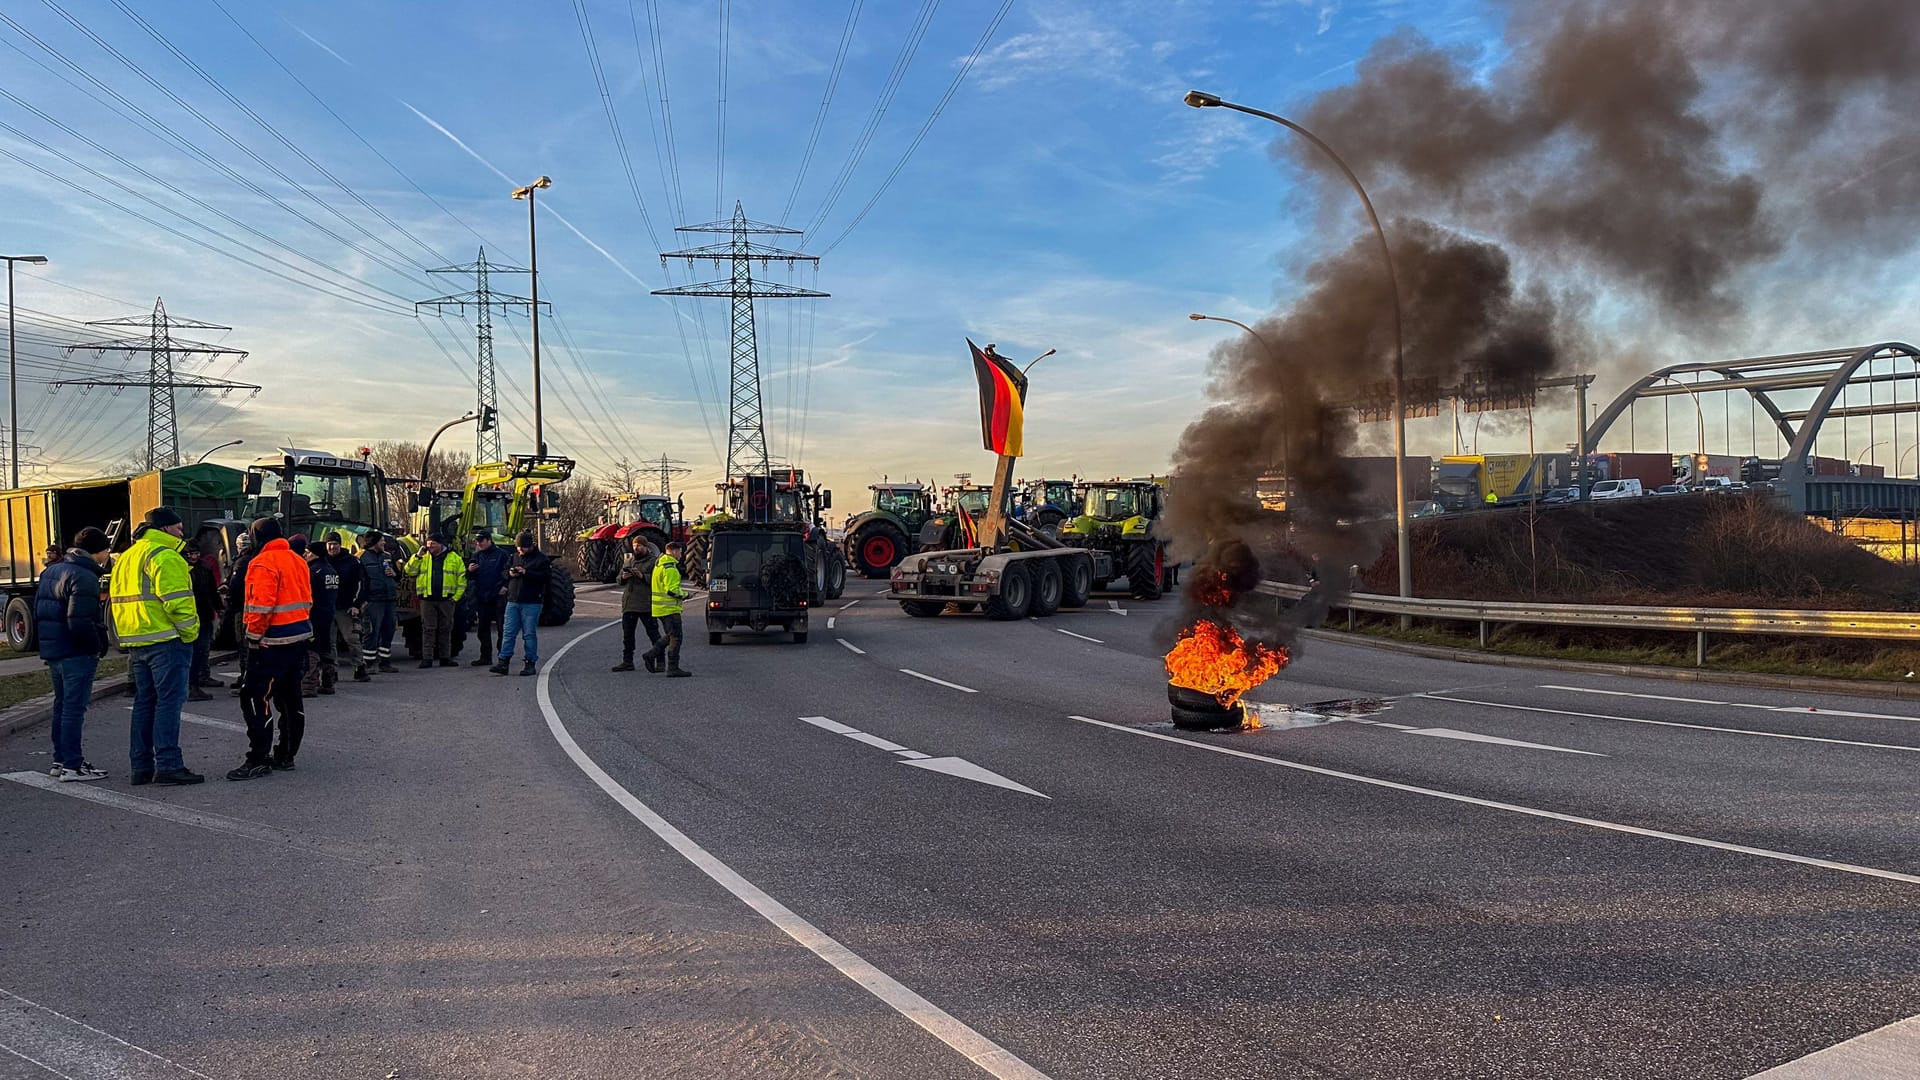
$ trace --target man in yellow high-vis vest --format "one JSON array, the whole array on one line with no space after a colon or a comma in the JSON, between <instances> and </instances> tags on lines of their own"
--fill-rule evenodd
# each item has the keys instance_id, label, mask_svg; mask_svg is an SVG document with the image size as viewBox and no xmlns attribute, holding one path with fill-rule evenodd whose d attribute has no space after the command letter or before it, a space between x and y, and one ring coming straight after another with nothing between
<instances>
[{"instance_id":1,"label":"man in yellow high-vis vest","mask_svg":"<svg viewBox=\"0 0 1920 1080\"><path fill-rule=\"evenodd\" d=\"M118 557L111 570L109 593L115 639L128 655L134 691L130 745L131 784L199 784L205 777L186 768L178 741L182 709L187 696L193 644L201 629L187 565L182 555L183 519L165 506L148 510L131 548Z\"/></svg>"}]
</instances>

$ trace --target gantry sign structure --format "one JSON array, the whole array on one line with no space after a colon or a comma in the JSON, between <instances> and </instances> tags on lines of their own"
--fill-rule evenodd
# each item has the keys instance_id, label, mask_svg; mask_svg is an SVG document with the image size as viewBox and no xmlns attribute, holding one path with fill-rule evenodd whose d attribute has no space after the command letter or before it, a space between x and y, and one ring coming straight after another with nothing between
<instances>
[{"instance_id":1,"label":"gantry sign structure","mask_svg":"<svg viewBox=\"0 0 1920 1080\"><path fill-rule=\"evenodd\" d=\"M1614 424L1636 401L1689 395L1697 408L1703 394L1744 393L1767 416L1785 444L1777 487L1796 511L1823 514L1862 513L1912 514L1920 510L1920 479L1813 476L1816 443L1827 420L1920 414L1920 350L1902 341L1869 345L1731 360L1675 364L1649 373L1629 386L1595 417L1584 433L1583 445L1596 449ZM1814 390L1813 400L1804 407L1782 407L1777 394ZM1850 389L1867 387L1867 404L1854 404ZM1899 400L1903 382L1916 390L1907 400ZM1889 386L1888 401L1877 400L1876 387ZM1920 421L1915 426L1916 447L1920 447ZM1898 472L1899 447L1893 457Z\"/></svg>"}]
</instances>

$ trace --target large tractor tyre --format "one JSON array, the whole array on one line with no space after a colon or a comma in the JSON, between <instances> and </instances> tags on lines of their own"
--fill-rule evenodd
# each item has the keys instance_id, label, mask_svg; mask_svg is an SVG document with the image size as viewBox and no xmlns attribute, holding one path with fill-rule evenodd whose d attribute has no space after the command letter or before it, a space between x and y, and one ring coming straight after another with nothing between
<instances>
[{"instance_id":1,"label":"large tractor tyre","mask_svg":"<svg viewBox=\"0 0 1920 1080\"><path fill-rule=\"evenodd\" d=\"M1049 617L1059 610L1063 596L1063 576L1058 560L1049 558L1035 561L1033 568L1033 597L1029 614L1036 617Z\"/></svg>"},{"instance_id":2,"label":"large tractor tyre","mask_svg":"<svg viewBox=\"0 0 1920 1080\"><path fill-rule=\"evenodd\" d=\"M1056 510L1045 509L1036 513L1033 522L1035 529L1042 534L1052 539L1058 539L1060 531L1066 519L1064 514Z\"/></svg>"},{"instance_id":3,"label":"large tractor tyre","mask_svg":"<svg viewBox=\"0 0 1920 1080\"><path fill-rule=\"evenodd\" d=\"M843 595L847 578L847 566L844 554L836 545L826 549L827 576L826 595L827 599L838 599Z\"/></svg>"},{"instance_id":4,"label":"large tractor tyre","mask_svg":"<svg viewBox=\"0 0 1920 1080\"><path fill-rule=\"evenodd\" d=\"M606 564L608 560L610 543L602 539L588 539L581 541L577 559L577 570L581 580L599 581L604 579Z\"/></svg>"},{"instance_id":5,"label":"large tractor tyre","mask_svg":"<svg viewBox=\"0 0 1920 1080\"><path fill-rule=\"evenodd\" d=\"M1066 609L1082 608L1089 602L1094 586L1092 560L1084 555L1077 555L1061 560L1063 585L1059 607Z\"/></svg>"},{"instance_id":6,"label":"large tractor tyre","mask_svg":"<svg viewBox=\"0 0 1920 1080\"><path fill-rule=\"evenodd\" d=\"M681 567L683 580L694 585L704 588L708 582L708 563L712 545L711 533L698 532L691 537L685 547Z\"/></svg>"},{"instance_id":7,"label":"large tractor tyre","mask_svg":"<svg viewBox=\"0 0 1920 1080\"><path fill-rule=\"evenodd\" d=\"M999 594L988 599L985 606L987 618L999 621L1011 621L1025 618L1031 609L1034 592L1034 580L1025 563L1011 563L1001 577Z\"/></svg>"},{"instance_id":8,"label":"large tractor tyre","mask_svg":"<svg viewBox=\"0 0 1920 1080\"><path fill-rule=\"evenodd\" d=\"M1128 545L1124 553L1124 563L1130 596L1134 599L1144 601L1158 600L1162 595L1160 573L1156 558L1157 545L1150 543Z\"/></svg>"},{"instance_id":9,"label":"large tractor tyre","mask_svg":"<svg viewBox=\"0 0 1920 1080\"><path fill-rule=\"evenodd\" d=\"M940 601L910 600L900 600L900 606L907 615L918 618L931 618L939 616L943 611L946 605Z\"/></svg>"},{"instance_id":10,"label":"large tractor tyre","mask_svg":"<svg viewBox=\"0 0 1920 1080\"><path fill-rule=\"evenodd\" d=\"M865 578L886 579L892 567L898 564L911 550L907 536L901 529L889 522L877 521L861 526L848 543L851 559Z\"/></svg>"},{"instance_id":11,"label":"large tractor tyre","mask_svg":"<svg viewBox=\"0 0 1920 1080\"><path fill-rule=\"evenodd\" d=\"M32 603L23 597L15 596L6 601L4 612L4 633L7 646L17 653L24 653L37 648L37 626Z\"/></svg>"},{"instance_id":12,"label":"large tractor tyre","mask_svg":"<svg viewBox=\"0 0 1920 1080\"><path fill-rule=\"evenodd\" d=\"M538 621L540 626L557 626L566 624L573 615L575 607L575 583L571 575L563 566L554 565L552 569Z\"/></svg>"},{"instance_id":13,"label":"large tractor tyre","mask_svg":"<svg viewBox=\"0 0 1920 1080\"><path fill-rule=\"evenodd\" d=\"M827 597L828 585L828 567L829 559L823 549L813 546L805 547L808 573L811 589L810 596L816 606Z\"/></svg>"}]
</instances>

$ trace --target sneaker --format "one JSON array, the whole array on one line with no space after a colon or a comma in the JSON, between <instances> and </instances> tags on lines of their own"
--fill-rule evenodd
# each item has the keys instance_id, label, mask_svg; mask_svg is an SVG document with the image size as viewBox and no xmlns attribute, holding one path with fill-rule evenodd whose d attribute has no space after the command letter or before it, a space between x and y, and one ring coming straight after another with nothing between
<instances>
[{"instance_id":1,"label":"sneaker","mask_svg":"<svg viewBox=\"0 0 1920 1080\"><path fill-rule=\"evenodd\" d=\"M493 674L504 676L509 674L507 662L503 660L491 666L489 669Z\"/></svg>"},{"instance_id":2,"label":"sneaker","mask_svg":"<svg viewBox=\"0 0 1920 1080\"><path fill-rule=\"evenodd\" d=\"M186 700L194 702L201 702L214 700L213 696L200 687L197 686L190 689Z\"/></svg>"},{"instance_id":3,"label":"sneaker","mask_svg":"<svg viewBox=\"0 0 1920 1080\"><path fill-rule=\"evenodd\" d=\"M635 667L631 660L625 660L609 668L613 672L627 672L634 671Z\"/></svg>"},{"instance_id":4,"label":"sneaker","mask_svg":"<svg viewBox=\"0 0 1920 1080\"><path fill-rule=\"evenodd\" d=\"M488 666L491 662L485 656L472 660L470 666L480 667L481 666Z\"/></svg>"},{"instance_id":5,"label":"sneaker","mask_svg":"<svg viewBox=\"0 0 1920 1080\"><path fill-rule=\"evenodd\" d=\"M150 770L144 771L136 771L132 772L129 780L131 786L143 786L153 783L154 779L154 772Z\"/></svg>"},{"instance_id":6,"label":"sneaker","mask_svg":"<svg viewBox=\"0 0 1920 1080\"><path fill-rule=\"evenodd\" d=\"M536 674L537 668L536 661L528 660L523 663L522 670L518 673L522 676L532 676Z\"/></svg>"},{"instance_id":7,"label":"sneaker","mask_svg":"<svg viewBox=\"0 0 1920 1080\"><path fill-rule=\"evenodd\" d=\"M391 674L399 671L388 659L382 659L378 662L376 670L380 673Z\"/></svg>"},{"instance_id":8,"label":"sneaker","mask_svg":"<svg viewBox=\"0 0 1920 1080\"><path fill-rule=\"evenodd\" d=\"M271 760L271 766L274 771L293 771L296 767L294 758L275 754Z\"/></svg>"},{"instance_id":9,"label":"sneaker","mask_svg":"<svg viewBox=\"0 0 1920 1080\"><path fill-rule=\"evenodd\" d=\"M243 762L240 766L228 772L225 777L230 781L243 781L270 776L274 770L270 764L262 763L256 764Z\"/></svg>"},{"instance_id":10,"label":"sneaker","mask_svg":"<svg viewBox=\"0 0 1920 1080\"><path fill-rule=\"evenodd\" d=\"M669 669L666 674L671 678L678 678L691 677L692 673L684 669L675 667Z\"/></svg>"},{"instance_id":11,"label":"sneaker","mask_svg":"<svg viewBox=\"0 0 1920 1080\"><path fill-rule=\"evenodd\" d=\"M68 782L101 780L107 778L107 773L83 761L80 765L73 767L65 767L63 776L55 778Z\"/></svg>"},{"instance_id":12,"label":"sneaker","mask_svg":"<svg viewBox=\"0 0 1920 1080\"><path fill-rule=\"evenodd\" d=\"M183 767L176 769L157 770L153 775L152 782L157 784L182 786L199 784L205 781L204 776Z\"/></svg>"}]
</instances>

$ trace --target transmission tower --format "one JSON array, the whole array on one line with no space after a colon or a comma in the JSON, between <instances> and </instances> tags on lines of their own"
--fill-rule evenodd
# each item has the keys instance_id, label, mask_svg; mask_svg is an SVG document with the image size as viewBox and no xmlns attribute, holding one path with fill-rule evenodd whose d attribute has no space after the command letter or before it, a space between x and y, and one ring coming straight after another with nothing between
<instances>
[{"instance_id":1,"label":"transmission tower","mask_svg":"<svg viewBox=\"0 0 1920 1080\"><path fill-rule=\"evenodd\" d=\"M496 306L503 312L532 304L528 298L492 291L489 286L489 273L528 273L527 269L488 262L482 246L474 263L462 266L451 266L428 270L434 274L472 274L475 280L475 290L416 302L415 308L431 307L438 311L453 306L463 314L469 306L476 309L477 398L476 411L480 416L498 415L491 315ZM500 424L479 425L476 434L474 464L505 461L501 444Z\"/></svg>"},{"instance_id":2,"label":"transmission tower","mask_svg":"<svg viewBox=\"0 0 1920 1080\"><path fill-rule=\"evenodd\" d=\"M4 424L0 424L0 475L13 475L9 448L11 443L9 436L10 429ZM37 471L44 470L45 466L39 462L28 460L29 456L43 453L43 447L22 444L19 448L21 456L18 466L21 471ZM21 429L20 434L24 435L32 433L30 429Z\"/></svg>"},{"instance_id":3,"label":"transmission tower","mask_svg":"<svg viewBox=\"0 0 1920 1080\"><path fill-rule=\"evenodd\" d=\"M147 469L171 468L180 464L175 398L175 389L189 389L197 392L246 390L259 394L260 385L231 382L175 372L174 358L234 356L244 359L248 351L172 337L172 330L183 329L228 331L232 327L170 317L158 297L151 315L88 322L91 327L144 327L149 332L145 338L132 337L77 344L66 348L68 356L78 351L144 353L149 356L149 369L145 377L107 374L56 381L53 385L122 389L141 386L149 391L147 450Z\"/></svg>"},{"instance_id":4,"label":"transmission tower","mask_svg":"<svg viewBox=\"0 0 1920 1080\"><path fill-rule=\"evenodd\" d=\"M682 476L690 474L691 470L685 467L685 462L679 459L671 459L664 452L659 458L645 463L645 471L658 475L660 495L671 499L671 481L673 476Z\"/></svg>"},{"instance_id":5,"label":"transmission tower","mask_svg":"<svg viewBox=\"0 0 1920 1080\"><path fill-rule=\"evenodd\" d=\"M721 234L728 239L711 244L661 254L662 262L669 258L730 264L730 278L653 291L654 295L728 298L731 302L731 365L728 444L725 473L729 479L747 473L764 473L769 465L763 422L753 299L758 298L825 298L827 293L766 281L755 281L750 270L755 261L764 269L776 262L791 266L805 261L818 266L818 257L752 242L752 235L802 235L800 231L749 220L738 202L732 219L676 228L675 232Z\"/></svg>"}]
</instances>

